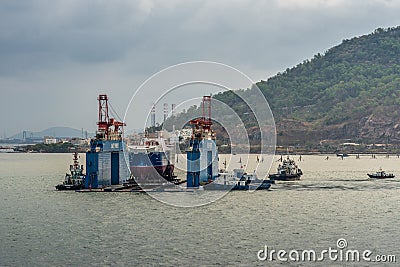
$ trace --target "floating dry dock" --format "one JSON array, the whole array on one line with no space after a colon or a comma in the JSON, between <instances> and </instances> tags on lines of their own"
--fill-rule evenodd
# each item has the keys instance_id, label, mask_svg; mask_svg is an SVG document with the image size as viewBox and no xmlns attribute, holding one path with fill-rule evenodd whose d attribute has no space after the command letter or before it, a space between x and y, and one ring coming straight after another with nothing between
<instances>
[{"instance_id":1,"label":"floating dry dock","mask_svg":"<svg viewBox=\"0 0 400 267\"><path fill-rule=\"evenodd\" d=\"M126 163L123 151L123 144L122 135L124 123L109 117L108 100L108 95L102 94L97 97L98 103L98 129L95 137L90 142L90 150L86 152L86 174L82 180L84 181L73 189L82 190L97 190L104 191L104 188L111 186L121 186L125 184L129 181L130 173ZM60 186L56 186L56 189L61 190L67 190ZM84 168L81 168L81 175Z\"/></svg>"},{"instance_id":2,"label":"floating dry dock","mask_svg":"<svg viewBox=\"0 0 400 267\"><path fill-rule=\"evenodd\" d=\"M265 190L271 186L271 182L266 180L258 180L255 175L245 175L243 168L241 177L227 174L221 184L220 174L218 170L218 152L216 144L216 136L212 128L213 123L211 117L211 96L204 96L202 103L202 116L194 119L189 122L192 127L192 134L186 154L187 162L186 181L179 181L173 173L174 165L170 163L164 151L144 152L132 152L124 153L124 143L122 137L124 123L109 117L108 110L108 95L99 95L98 100L99 108L96 137L90 141L90 149L86 154L86 173L83 184L76 192L191 192L201 190ZM177 186L185 182L187 185ZM232 178L228 182L227 178Z\"/></svg>"}]
</instances>

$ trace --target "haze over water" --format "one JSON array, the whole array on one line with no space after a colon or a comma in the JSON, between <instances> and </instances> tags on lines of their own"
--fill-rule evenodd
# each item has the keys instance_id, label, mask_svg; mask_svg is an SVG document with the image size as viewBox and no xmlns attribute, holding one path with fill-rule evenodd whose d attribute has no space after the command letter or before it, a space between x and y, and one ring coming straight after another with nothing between
<instances>
[{"instance_id":1,"label":"haze over water","mask_svg":"<svg viewBox=\"0 0 400 267\"><path fill-rule=\"evenodd\" d=\"M326 156L303 156L301 162L294 156L304 174L301 181L287 182L276 182L269 191L248 192L231 192L221 199L208 205L194 208L177 208L158 202L145 194L135 193L91 193L57 192L53 187L62 180L72 160L71 154L0 154L0 266L126 265L130 266L163 265L217 265L262 266L281 265L280 261L268 262L257 261L257 252L267 246L273 249L296 250L314 249L319 251L331 247L336 248L336 242L340 237L347 240L349 249L370 250L375 254L393 254L399 257L398 235L400 212L400 159L394 156L388 159L383 156L372 159L368 156L352 157L341 160L332 155L325 161ZM388 172L393 172L397 178L384 180L370 180L365 173L376 171L381 167ZM252 172L255 156L251 156L248 172ZM275 171L279 162L275 161L271 171ZM327 260L326 265L334 265ZM239 161L235 157L232 162Z\"/></svg>"}]
</instances>

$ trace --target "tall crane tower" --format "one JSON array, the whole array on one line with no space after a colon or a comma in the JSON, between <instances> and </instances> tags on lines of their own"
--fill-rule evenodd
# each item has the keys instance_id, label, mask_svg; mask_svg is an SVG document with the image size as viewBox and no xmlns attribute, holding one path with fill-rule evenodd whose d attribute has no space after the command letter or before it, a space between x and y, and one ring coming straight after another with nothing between
<instances>
[{"instance_id":1,"label":"tall crane tower","mask_svg":"<svg viewBox=\"0 0 400 267\"><path fill-rule=\"evenodd\" d=\"M109 112L108 97L105 93L98 96L98 123L97 121L98 128L96 136L97 139L108 140L122 140L123 127L127 125L126 124L109 117Z\"/></svg>"},{"instance_id":2,"label":"tall crane tower","mask_svg":"<svg viewBox=\"0 0 400 267\"><path fill-rule=\"evenodd\" d=\"M200 141L204 139L213 140L215 140L215 134L212 130L211 108L211 96L203 96L202 105L201 103L202 109L202 117L194 119L189 122L192 126L192 139L199 139Z\"/></svg>"}]
</instances>

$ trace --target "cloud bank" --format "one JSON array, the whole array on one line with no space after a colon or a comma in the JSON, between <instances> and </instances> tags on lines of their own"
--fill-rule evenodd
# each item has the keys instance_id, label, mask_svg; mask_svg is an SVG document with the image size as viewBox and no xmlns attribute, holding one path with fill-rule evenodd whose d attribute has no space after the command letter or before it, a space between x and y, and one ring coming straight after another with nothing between
<instances>
[{"instance_id":1,"label":"cloud bank","mask_svg":"<svg viewBox=\"0 0 400 267\"><path fill-rule=\"evenodd\" d=\"M109 93L114 107L122 115L133 92L146 78L165 67L182 62L196 60L211 60L231 65L246 73L255 81L267 78L339 43L344 39L372 32L375 28L396 26L400 24L400 1L378 0L304 0L238 1L144 1L102 1L98 0L74 1L27 0L23 1L0 1L0 101L1 121L0 135L11 135L20 130L30 130L37 131L47 127L59 125L94 130L96 118L96 96L100 93Z\"/></svg>"}]
</instances>

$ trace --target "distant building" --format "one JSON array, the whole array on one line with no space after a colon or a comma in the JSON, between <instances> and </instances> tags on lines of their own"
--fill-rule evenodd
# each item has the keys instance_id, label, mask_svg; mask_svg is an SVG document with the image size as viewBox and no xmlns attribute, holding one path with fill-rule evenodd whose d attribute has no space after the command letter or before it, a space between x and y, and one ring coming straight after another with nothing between
<instances>
[{"instance_id":1,"label":"distant building","mask_svg":"<svg viewBox=\"0 0 400 267\"><path fill-rule=\"evenodd\" d=\"M44 139L44 144L55 144L57 143L57 139L55 137L45 136Z\"/></svg>"},{"instance_id":2,"label":"distant building","mask_svg":"<svg viewBox=\"0 0 400 267\"><path fill-rule=\"evenodd\" d=\"M73 138L70 140L71 144L72 144L76 146L82 146L90 144L90 139L74 138Z\"/></svg>"}]
</instances>

